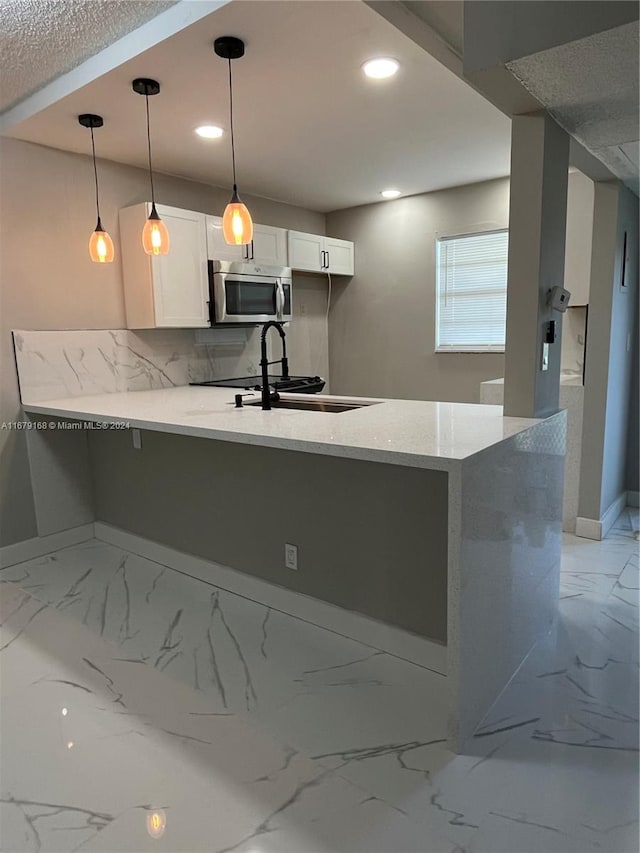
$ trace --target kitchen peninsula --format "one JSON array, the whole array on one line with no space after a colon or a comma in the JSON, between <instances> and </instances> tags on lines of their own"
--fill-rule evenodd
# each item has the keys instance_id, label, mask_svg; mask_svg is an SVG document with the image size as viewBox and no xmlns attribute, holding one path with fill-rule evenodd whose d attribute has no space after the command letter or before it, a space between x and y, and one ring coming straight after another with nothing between
<instances>
[{"instance_id":1,"label":"kitchen peninsula","mask_svg":"<svg viewBox=\"0 0 640 853\"><path fill-rule=\"evenodd\" d=\"M260 578L254 582L290 597L280 607L308 619L296 607L310 598L333 606L343 633L350 617L360 632L367 623L378 639L369 643L409 658L446 675L450 747L459 752L538 638L549 628L555 609L560 558L565 412L543 420L504 418L500 407L423 401L354 399L357 408L339 413L235 406L233 389L167 385L167 371L157 364L159 380L147 390L132 390L128 382L137 372L123 355L133 348L120 342L118 359L104 353L94 360L87 345L63 348L75 372L64 373L64 360L47 339L49 378L43 378L42 357L36 384L33 353L42 351L42 335L117 335L121 332L53 333L17 332L16 349L23 408L34 421L55 418L106 425L123 423L141 432L141 449L135 449L129 429L79 430L70 438L85 442L93 487L95 520L105 532L115 530L236 571L225 576ZM298 571L284 567L285 542L299 548ZM56 431L30 430L29 441L56 442ZM104 371L105 359L112 367L97 378L91 366ZM211 583L222 584L212 567Z\"/></svg>"}]
</instances>

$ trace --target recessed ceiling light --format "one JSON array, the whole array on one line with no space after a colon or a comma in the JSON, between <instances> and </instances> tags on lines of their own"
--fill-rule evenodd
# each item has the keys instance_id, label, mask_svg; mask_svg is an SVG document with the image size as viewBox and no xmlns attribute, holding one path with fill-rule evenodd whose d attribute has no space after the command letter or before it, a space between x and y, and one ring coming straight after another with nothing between
<instances>
[{"instance_id":1,"label":"recessed ceiling light","mask_svg":"<svg viewBox=\"0 0 640 853\"><path fill-rule=\"evenodd\" d=\"M382 198L389 199L396 198L401 195L401 191L396 189L387 189L380 192Z\"/></svg>"},{"instance_id":2,"label":"recessed ceiling light","mask_svg":"<svg viewBox=\"0 0 640 853\"><path fill-rule=\"evenodd\" d=\"M222 128L218 126L212 125L203 125L195 129L196 134L203 138L208 139L213 139L220 138L224 132Z\"/></svg>"},{"instance_id":3,"label":"recessed ceiling light","mask_svg":"<svg viewBox=\"0 0 640 853\"><path fill-rule=\"evenodd\" d=\"M375 79L384 79L392 76L398 71L399 67L398 61L392 58L384 57L369 60L363 64L362 68L366 76Z\"/></svg>"}]
</instances>

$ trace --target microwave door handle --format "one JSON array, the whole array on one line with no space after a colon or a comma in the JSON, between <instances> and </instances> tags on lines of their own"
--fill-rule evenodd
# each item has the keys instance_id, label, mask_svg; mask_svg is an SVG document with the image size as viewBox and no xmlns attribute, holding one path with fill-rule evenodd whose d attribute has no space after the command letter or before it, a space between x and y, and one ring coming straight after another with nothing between
<instances>
[{"instance_id":1,"label":"microwave door handle","mask_svg":"<svg viewBox=\"0 0 640 853\"><path fill-rule=\"evenodd\" d=\"M283 318L284 300L284 293L281 281L278 280L276 286L276 319L281 322Z\"/></svg>"}]
</instances>

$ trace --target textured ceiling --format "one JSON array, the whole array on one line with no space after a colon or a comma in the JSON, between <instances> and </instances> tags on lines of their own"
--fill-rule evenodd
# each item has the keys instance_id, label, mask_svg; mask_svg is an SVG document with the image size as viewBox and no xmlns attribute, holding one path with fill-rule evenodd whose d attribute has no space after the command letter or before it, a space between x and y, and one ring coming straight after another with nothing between
<instances>
[{"instance_id":1,"label":"textured ceiling","mask_svg":"<svg viewBox=\"0 0 640 853\"><path fill-rule=\"evenodd\" d=\"M639 94L638 23L634 22L508 63L507 67L534 97L545 106L561 125L616 174L637 192L639 121Z\"/></svg>"},{"instance_id":2,"label":"textured ceiling","mask_svg":"<svg viewBox=\"0 0 640 853\"><path fill-rule=\"evenodd\" d=\"M154 165L159 171L226 187L230 179L230 152L228 131L220 140L206 141L196 136L193 128L208 122L229 129L227 65L215 56L211 43L218 36L231 33L246 40L247 52L233 67L236 144L240 190L324 212L380 200L380 191L391 186L412 194L504 176L509 173L510 121L482 97L363 2L286 2L241 0L226 5L11 128L10 136L61 149L87 153L89 141L75 119L82 112L98 112L106 121L95 141L100 158L146 167L144 100L131 91L131 79L147 75L160 81L161 91L151 104ZM396 77L371 82L362 74L361 63L380 54L396 57L401 65Z\"/></svg>"},{"instance_id":3,"label":"textured ceiling","mask_svg":"<svg viewBox=\"0 0 640 853\"><path fill-rule=\"evenodd\" d=\"M0 0L0 111L5 110L41 87L54 78L68 71L171 6L176 0Z\"/></svg>"}]
</instances>

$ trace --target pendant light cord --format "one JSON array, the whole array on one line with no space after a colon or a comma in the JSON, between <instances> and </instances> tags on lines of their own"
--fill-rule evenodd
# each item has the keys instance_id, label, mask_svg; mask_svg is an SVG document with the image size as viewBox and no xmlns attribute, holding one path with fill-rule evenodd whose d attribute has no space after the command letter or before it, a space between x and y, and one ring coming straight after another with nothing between
<instances>
[{"instance_id":1,"label":"pendant light cord","mask_svg":"<svg viewBox=\"0 0 640 853\"><path fill-rule=\"evenodd\" d=\"M96 202L97 217L99 223L100 221L99 198L98 181L96 159L94 136L94 132L93 127L90 127L92 148L92 152L94 172Z\"/></svg>"},{"instance_id":2,"label":"pendant light cord","mask_svg":"<svg viewBox=\"0 0 640 853\"><path fill-rule=\"evenodd\" d=\"M235 148L234 133L233 110L233 94L232 81L231 58L228 59L229 79L230 107L230 123L231 139L232 159L233 181L233 191L237 192L236 171Z\"/></svg>"},{"instance_id":3,"label":"pendant light cord","mask_svg":"<svg viewBox=\"0 0 640 853\"><path fill-rule=\"evenodd\" d=\"M149 96L145 92L146 110L147 133L148 149L149 172L150 178L152 209L155 209L154 185L153 181L151 148L150 127L149 100Z\"/></svg>"}]
</instances>

